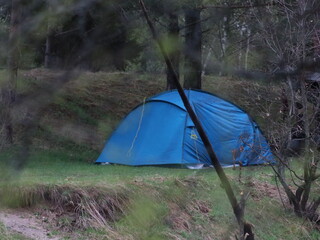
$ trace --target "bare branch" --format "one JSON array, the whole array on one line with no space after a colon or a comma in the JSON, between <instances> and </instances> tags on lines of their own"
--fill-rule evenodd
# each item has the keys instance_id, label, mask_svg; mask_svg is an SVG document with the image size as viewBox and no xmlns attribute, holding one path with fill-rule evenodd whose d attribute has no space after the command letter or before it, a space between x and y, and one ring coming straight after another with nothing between
<instances>
[{"instance_id":1,"label":"bare branch","mask_svg":"<svg viewBox=\"0 0 320 240\"><path fill-rule=\"evenodd\" d=\"M272 2L264 4L259 4L241 5L207 5L203 5L198 8L202 9L248 9L253 8L268 7L275 6L279 4L274 1L272 1Z\"/></svg>"}]
</instances>

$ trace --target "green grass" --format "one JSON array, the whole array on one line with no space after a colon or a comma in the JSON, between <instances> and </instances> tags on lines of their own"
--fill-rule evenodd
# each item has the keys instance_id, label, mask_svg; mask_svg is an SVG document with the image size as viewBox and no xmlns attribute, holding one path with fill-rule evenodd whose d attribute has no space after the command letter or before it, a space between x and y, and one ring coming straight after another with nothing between
<instances>
[{"instance_id":1,"label":"green grass","mask_svg":"<svg viewBox=\"0 0 320 240\"><path fill-rule=\"evenodd\" d=\"M105 184L124 183L132 181L148 181L171 180L177 178L182 178L195 176L203 178L208 182L218 180L217 175L213 169L196 170L162 167L144 166L140 167L136 167L117 165L98 165L94 164L95 159L99 156L98 152L85 149L75 145L72 150L71 144L68 149L64 148L53 150L32 150L24 169L15 176L16 180L24 185L41 183L50 184L57 184L68 183L92 185L99 184ZM242 168L241 172L242 178L255 177L261 180L266 180L270 181L270 177L272 172L269 167L251 167L249 168ZM239 178L240 169L225 168L226 173L231 176L236 180ZM13 152L0 154L0 158L10 161L10 157L14 156Z\"/></svg>"},{"instance_id":2,"label":"green grass","mask_svg":"<svg viewBox=\"0 0 320 240\"><path fill-rule=\"evenodd\" d=\"M115 165L97 165L93 164L92 159L96 159L98 155L91 156L92 152L79 153L62 151L47 151L43 150L32 152L26 166L16 177L16 181L21 181L22 184L35 184L39 183L52 184L70 183L77 184L95 185L96 184L111 184L131 181L134 180L140 181L155 178L159 176L166 178L184 177L189 175L193 175L197 172L184 169L165 168L157 167L135 167Z\"/></svg>"},{"instance_id":3,"label":"green grass","mask_svg":"<svg viewBox=\"0 0 320 240\"><path fill-rule=\"evenodd\" d=\"M49 185L70 185L80 187L106 187L111 188L121 185L136 192L131 209L113 228L120 234L132 236L136 239L167 239L168 234L177 235L186 239L203 239L210 236L220 240L224 236L228 236L237 226L229 203L225 193L221 187L217 175L213 169L195 170L155 167L135 167L112 165L95 165L85 160L92 157L90 152L73 152L64 150L59 151L47 150L33 150L26 167L12 178L11 186L28 187ZM255 232L259 239L319 239L319 232L313 230L309 223L302 220L293 215L291 211L283 209L280 202L268 196L260 196L259 199L249 198L246 210L246 218L255 225ZM251 180L269 183L273 182L272 170L268 167L249 167L241 169L241 179L243 183L238 182L240 170L231 168L225 169L227 174L230 178L238 197L240 191L256 191L250 188L246 183ZM168 218L172 205L177 206L177 212L183 212L189 215L188 223L190 229L174 229ZM85 233L95 239L102 239L107 233L96 230L89 231ZM209 208L208 213L204 213L198 210L199 203ZM143 221L151 222L146 229ZM141 220L140 214L147 217ZM140 206L144 206L143 211Z\"/></svg>"}]
</instances>

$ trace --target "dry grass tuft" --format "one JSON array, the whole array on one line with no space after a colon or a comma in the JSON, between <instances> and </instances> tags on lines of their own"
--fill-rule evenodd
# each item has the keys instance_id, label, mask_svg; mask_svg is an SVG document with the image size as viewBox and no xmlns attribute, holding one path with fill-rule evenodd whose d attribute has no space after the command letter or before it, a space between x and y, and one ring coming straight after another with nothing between
<instances>
[{"instance_id":1,"label":"dry grass tuft","mask_svg":"<svg viewBox=\"0 0 320 240\"><path fill-rule=\"evenodd\" d=\"M102 228L110 228L109 223L117 221L123 214L126 208L130 195L130 191L123 187L120 187L116 189L111 189L99 187L80 187L69 185L62 185L44 186L40 185L35 187L20 187L1 189L0 199L3 204L12 207L30 207L42 203L48 205L55 216L50 218L55 218L58 227L68 231L74 229L93 228L97 229Z\"/></svg>"},{"instance_id":2,"label":"dry grass tuft","mask_svg":"<svg viewBox=\"0 0 320 240\"><path fill-rule=\"evenodd\" d=\"M195 200L191 202L187 207L188 211L191 212L195 212L200 213L206 215L211 211L210 206L209 208L210 204L209 203L204 201L199 200Z\"/></svg>"},{"instance_id":3,"label":"dry grass tuft","mask_svg":"<svg viewBox=\"0 0 320 240\"><path fill-rule=\"evenodd\" d=\"M256 201L258 201L262 199L260 198L267 197L280 203L283 202L281 201L287 202L289 201L283 189L281 188L279 189L274 185L267 182L263 182L256 180L252 180L249 186L252 190L250 193L251 197Z\"/></svg>"},{"instance_id":4,"label":"dry grass tuft","mask_svg":"<svg viewBox=\"0 0 320 240\"><path fill-rule=\"evenodd\" d=\"M55 186L51 191L47 191L42 197L48 202L55 206L55 212L62 214L70 214L75 215L73 225L78 228L86 227L92 227L97 228L107 226L109 221L116 221L124 212L125 204L128 200L128 196L127 192L122 190L118 191L111 189L84 188L69 186Z\"/></svg>"},{"instance_id":5,"label":"dry grass tuft","mask_svg":"<svg viewBox=\"0 0 320 240\"><path fill-rule=\"evenodd\" d=\"M178 232L184 231L189 232L193 229L191 229L192 223L192 218L190 214L183 210L176 204L173 203L169 205L170 207L170 213L168 217L167 216L167 221L171 227L175 230L180 231Z\"/></svg>"}]
</instances>

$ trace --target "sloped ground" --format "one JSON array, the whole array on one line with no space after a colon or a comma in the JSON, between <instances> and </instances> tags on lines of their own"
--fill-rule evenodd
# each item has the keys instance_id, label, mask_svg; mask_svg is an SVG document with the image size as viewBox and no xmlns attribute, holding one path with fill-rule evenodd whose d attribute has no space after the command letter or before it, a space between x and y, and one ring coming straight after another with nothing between
<instances>
[{"instance_id":1,"label":"sloped ground","mask_svg":"<svg viewBox=\"0 0 320 240\"><path fill-rule=\"evenodd\" d=\"M54 95L53 101L41 111L40 130L45 133L73 141L77 144L84 144L96 149L102 146L106 137L110 134L121 118L122 118L134 107L140 103L146 98L164 90L163 76L138 76L134 74L122 73L106 73L100 72L96 73L84 72L80 72L73 75ZM20 87L20 94L22 97L33 92L35 93L45 91L60 78L63 73L41 69L35 69L21 74L24 83Z\"/></svg>"},{"instance_id":2,"label":"sloped ground","mask_svg":"<svg viewBox=\"0 0 320 240\"><path fill-rule=\"evenodd\" d=\"M2 199L3 203L15 209L9 219L24 216L28 217L27 223L23 221L16 221L22 233L37 228L44 232L39 226L31 224L34 220L46 229L49 223L51 231L70 239L108 239L112 240L135 239L200 239L233 239L237 231L237 225L227 198L214 172L210 171L201 171L177 170L178 174L183 172L185 176L176 176L174 168L168 175L168 169L150 168L151 173L157 170L158 174L153 173L148 176L149 168L132 169L137 172L135 176L108 184L108 180L86 185L85 180L81 184L70 180L65 180L58 184L50 184L44 183L27 186L11 187L7 199ZM306 239L319 239L319 233L312 225L290 213L290 209L285 210L282 206L282 200L287 204L287 200L281 191L282 199L280 199L277 187L267 181L269 174L265 174L266 168L245 170L247 175L242 177L241 182L237 182L237 171L229 169L227 173L232 181L238 196L240 191L249 192L250 196L247 202L246 215L247 220L254 224L257 238L266 240L275 239L291 239L295 240ZM111 175L116 170L103 165L107 175ZM127 167L117 167L122 171L129 171ZM74 173L80 173L76 169ZM256 171L256 177L252 174ZM73 179L71 174L69 179Z\"/></svg>"},{"instance_id":3,"label":"sloped ground","mask_svg":"<svg viewBox=\"0 0 320 240\"><path fill-rule=\"evenodd\" d=\"M93 73L83 72L70 79L55 93L52 101L42 109L39 125L33 137L29 160L24 169L10 178L13 185L11 194L0 192L0 199L5 206L17 209L12 215L20 215L21 206L34 216L34 212L42 220L49 222L51 230L60 232L72 239L193 239L228 239L235 234L236 224L229 204L215 173L211 169L203 171L149 167L133 168L122 166L94 166L86 163L95 161L107 137L115 127L120 119L145 98L165 90L165 81L162 75L139 75L131 73ZM244 169L242 178L238 170L226 169L227 173L231 178L237 192L250 191L246 215L249 221L255 225L255 231L258 239L319 239L319 234L309 223L297 218L291 214L290 209L284 209L276 187L272 180L272 173L270 169L257 167ZM270 111L276 111L277 107L275 103L266 101L267 97L273 101L277 96L278 88L237 79L208 77L204 81L204 88L234 102L252 114L253 118L266 127ZM59 72L36 69L20 74L19 98L30 94L36 95L51 86L59 76ZM16 139L21 140L20 132L16 130ZM0 177L6 175L0 167ZM125 195L119 187L125 188ZM282 201L287 202L282 193Z\"/></svg>"},{"instance_id":4,"label":"sloped ground","mask_svg":"<svg viewBox=\"0 0 320 240\"><path fill-rule=\"evenodd\" d=\"M40 128L41 134L46 134L53 135L53 138L59 138L71 140L78 144L86 145L97 150L101 149L107 136L111 133L121 119L146 98L165 90L166 83L164 75L138 75L134 73L125 73L121 72L111 73L100 72L96 73L84 72L80 72L75 74L62 85L54 95L53 101L41 111ZM268 124L270 111L278 111L275 101L279 87L266 84L261 84L250 81L225 77L217 78L219 77L205 77L203 82L204 90L214 93L224 98L233 102L249 112L252 116L263 127ZM51 87L63 73L55 71L50 71L43 69L36 69L21 73L20 95L37 94ZM270 102L266 101L270 98Z\"/></svg>"}]
</instances>

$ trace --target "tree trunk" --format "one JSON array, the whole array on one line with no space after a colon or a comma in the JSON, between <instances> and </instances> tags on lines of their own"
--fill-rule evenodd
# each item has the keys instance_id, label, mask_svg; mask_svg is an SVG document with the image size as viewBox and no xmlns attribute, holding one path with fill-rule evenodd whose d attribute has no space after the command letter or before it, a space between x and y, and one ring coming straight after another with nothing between
<instances>
[{"instance_id":1,"label":"tree trunk","mask_svg":"<svg viewBox=\"0 0 320 240\"><path fill-rule=\"evenodd\" d=\"M7 58L8 76L6 83L2 86L1 93L1 97L0 101L1 107L1 126L0 139L1 137L0 145L4 146L9 145L13 143L13 130L12 123L11 108L15 100L16 96L17 77L19 61L19 38L20 10L19 8L20 0L12 0L12 4L9 35L8 44L8 60Z\"/></svg>"},{"instance_id":2,"label":"tree trunk","mask_svg":"<svg viewBox=\"0 0 320 240\"><path fill-rule=\"evenodd\" d=\"M188 89L192 88L201 89L201 79L202 67L201 62L202 54L201 47L202 39L201 20L200 15L201 11L198 9L187 9L185 13L186 34L185 35L185 59L184 82L184 88Z\"/></svg>"},{"instance_id":3,"label":"tree trunk","mask_svg":"<svg viewBox=\"0 0 320 240\"><path fill-rule=\"evenodd\" d=\"M229 73L230 71L227 56L228 58L228 53L227 55L228 49L228 41L230 37L230 22L231 14L230 10L226 9L226 10L223 17L221 22L220 23L219 36L220 34L220 43L221 49L220 60L221 68L219 74L221 76Z\"/></svg>"},{"instance_id":4,"label":"tree trunk","mask_svg":"<svg viewBox=\"0 0 320 240\"><path fill-rule=\"evenodd\" d=\"M201 76L202 77L204 77L206 73L207 66L212 54L212 50L210 46L208 46L207 55L203 63L202 71Z\"/></svg>"},{"instance_id":5,"label":"tree trunk","mask_svg":"<svg viewBox=\"0 0 320 240\"><path fill-rule=\"evenodd\" d=\"M47 68L51 68L53 64L52 55L51 46L52 40L52 36L49 32L49 29L48 32L48 36L46 38L46 43L45 54L44 67Z\"/></svg>"},{"instance_id":6,"label":"tree trunk","mask_svg":"<svg viewBox=\"0 0 320 240\"><path fill-rule=\"evenodd\" d=\"M169 53L169 57L173 66L175 72L179 80L180 73L179 69L180 61L179 37L179 28L178 15L174 13L169 13L168 33L171 41L175 41L173 43L174 49ZM167 90L174 89L176 88L173 78L174 77L171 71L169 71L167 66Z\"/></svg>"},{"instance_id":7,"label":"tree trunk","mask_svg":"<svg viewBox=\"0 0 320 240\"><path fill-rule=\"evenodd\" d=\"M242 52L243 45L242 47L243 43L242 44L243 40L243 37L245 29L245 25L244 27L245 24L242 24L240 28L240 37L239 46L238 61L238 69L241 70L243 65L242 62L243 61L242 58L242 53L243 51Z\"/></svg>"},{"instance_id":8,"label":"tree trunk","mask_svg":"<svg viewBox=\"0 0 320 240\"><path fill-rule=\"evenodd\" d=\"M47 68L52 68L54 64L52 50L53 35L52 18L51 13L52 15L52 9L51 2L49 1L47 1L48 13L47 28L47 32L45 48L44 67Z\"/></svg>"},{"instance_id":9,"label":"tree trunk","mask_svg":"<svg viewBox=\"0 0 320 240\"><path fill-rule=\"evenodd\" d=\"M251 31L248 27L247 25L247 40L246 44L245 59L245 70L248 70L248 59L250 48L251 32Z\"/></svg>"}]
</instances>

